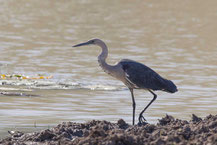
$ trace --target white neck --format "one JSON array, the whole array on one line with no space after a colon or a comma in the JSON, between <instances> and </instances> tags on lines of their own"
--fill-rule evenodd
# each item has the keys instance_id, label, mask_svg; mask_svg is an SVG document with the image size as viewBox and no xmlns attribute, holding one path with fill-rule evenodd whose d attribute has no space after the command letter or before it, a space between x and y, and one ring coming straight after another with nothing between
<instances>
[{"instance_id":1,"label":"white neck","mask_svg":"<svg viewBox=\"0 0 217 145\"><path fill-rule=\"evenodd\" d=\"M106 59L108 56L108 49L105 43L104 42L100 42L102 43L96 44L102 48L102 52L101 53L98 57L98 61L100 66L101 66L104 71L110 74L112 70L112 66L108 64L107 65Z\"/></svg>"}]
</instances>

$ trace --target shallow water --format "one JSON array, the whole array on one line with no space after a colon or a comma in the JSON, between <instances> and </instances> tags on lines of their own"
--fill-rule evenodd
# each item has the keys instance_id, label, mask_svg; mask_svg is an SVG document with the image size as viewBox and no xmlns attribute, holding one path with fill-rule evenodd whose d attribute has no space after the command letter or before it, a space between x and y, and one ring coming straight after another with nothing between
<instances>
[{"instance_id":1,"label":"shallow water","mask_svg":"<svg viewBox=\"0 0 217 145\"><path fill-rule=\"evenodd\" d=\"M208 2L200 0L186 1L170 0L160 1L137 1L133 2L120 0L116 1L85 0L79 1L32 1L21 0L17 2L13 0L4 1L0 0L0 74L22 74L26 76L33 76L40 74L54 77L50 79L38 80L0 80L0 92L11 92L22 95L9 95L0 94L0 136L6 136L8 130L19 130L30 131L46 128L64 121L84 122L93 119L116 121L121 117L131 124L132 114L132 109L130 92L126 89L122 83L105 74L97 64L97 59L100 49L96 47L87 47L71 48L72 45L94 38L99 38L105 41L109 48L109 54L108 63L114 63L123 58L133 59L141 62L152 68L166 78L173 80L178 87L179 92L172 94L157 91L158 97L145 114L147 121L155 124L158 119L167 113L181 119L190 119L192 113L204 117L208 114L216 114L217 94L216 84L217 80L217 45L216 40L217 20L216 1L212 0ZM137 115L152 98L151 94L142 90L136 90L135 94L137 106Z\"/></svg>"}]
</instances>

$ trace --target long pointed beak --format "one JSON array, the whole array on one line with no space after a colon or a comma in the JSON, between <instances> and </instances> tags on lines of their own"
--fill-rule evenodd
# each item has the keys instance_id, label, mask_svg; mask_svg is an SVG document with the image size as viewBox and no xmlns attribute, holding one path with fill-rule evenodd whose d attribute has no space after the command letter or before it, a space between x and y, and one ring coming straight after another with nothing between
<instances>
[{"instance_id":1,"label":"long pointed beak","mask_svg":"<svg viewBox=\"0 0 217 145\"><path fill-rule=\"evenodd\" d=\"M88 40L88 42L82 43L72 46L73 47L77 47L86 45L90 45L91 44Z\"/></svg>"}]
</instances>

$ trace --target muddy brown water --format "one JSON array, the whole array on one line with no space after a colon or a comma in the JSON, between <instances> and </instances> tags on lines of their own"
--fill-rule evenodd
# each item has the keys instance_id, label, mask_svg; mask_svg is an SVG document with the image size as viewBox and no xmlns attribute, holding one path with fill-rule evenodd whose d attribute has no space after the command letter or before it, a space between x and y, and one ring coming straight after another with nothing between
<instances>
[{"instance_id":1,"label":"muddy brown water","mask_svg":"<svg viewBox=\"0 0 217 145\"><path fill-rule=\"evenodd\" d=\"M122 83L113 79L102 71L97 64L97 56L100 52L100 48L92 47L71 48L72 45L97 37L105 41L109 48L109 54L108 63L114 63L123 58L133 59L149 66L166 78L173 80L178 87L179 92L172 94L157 92L158 98L145 114L146 119L151 123L156 123L158 119L167 113L181 119L189 119L192 113L204 118L208 114L216 114L217 90L216 86L217 78L217 45L216 41L217 35L217 9L215 0L205 1L200 0L186 1L171 1L167 0L161 1L137 1L133 2L120 0L116 1L85 0L79 1L52 1L47 0L41 1L34 0L30 1L22 0L18 2L13 0L4 1L0 0L0 74L22 74L28 76L33 76L40 74L47 76L53 75L53 79L45 80L0 80L0 92L0 117L0 136L6 136L8 130L20 129L24 131L29 131L47 128L63 121L83 122L94 119L116 121L121 118L131 123L132 116L131 99L129 91L124 87ZM152 97L148 92L136 89L135 93L137 105L136 113L139 113ZM11 92L15 95L5 95L5 92Z\"/></svg>"}]
</instances>

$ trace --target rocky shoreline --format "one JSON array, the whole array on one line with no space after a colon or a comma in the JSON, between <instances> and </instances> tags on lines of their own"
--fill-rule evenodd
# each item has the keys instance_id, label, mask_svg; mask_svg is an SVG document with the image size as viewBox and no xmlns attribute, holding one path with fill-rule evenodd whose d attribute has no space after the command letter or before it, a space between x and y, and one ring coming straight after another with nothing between
<instances>
[{"instance_id":1,"label":"rocky shoreline","mask_svg":"<svg viewBox=\"0 0 217 145\"><path fill-rule=\"evenodd\" d=\"M67 144L76 145L128 145L137 145L150 144L157 145L176 144L185 145L189 144L202 145L212 145L217 144L217 115L209 115L203 119L193 114L190 121L175 119L174 117L167 115L161 119L159 121L156 125L152 124L141 125L137 125L133 126L126 123L124 120L120 119L117 123L113 123L106 121L99 121L93 120L86 123L63 122L55 127L37 132L29 133L23 133L18 131L14 132L8 132L12 135L0 140L0 144L9 145L30 145L44 145L42 144L53 145L58 144L63 145Z\"/></svg>"}]
</instances>

